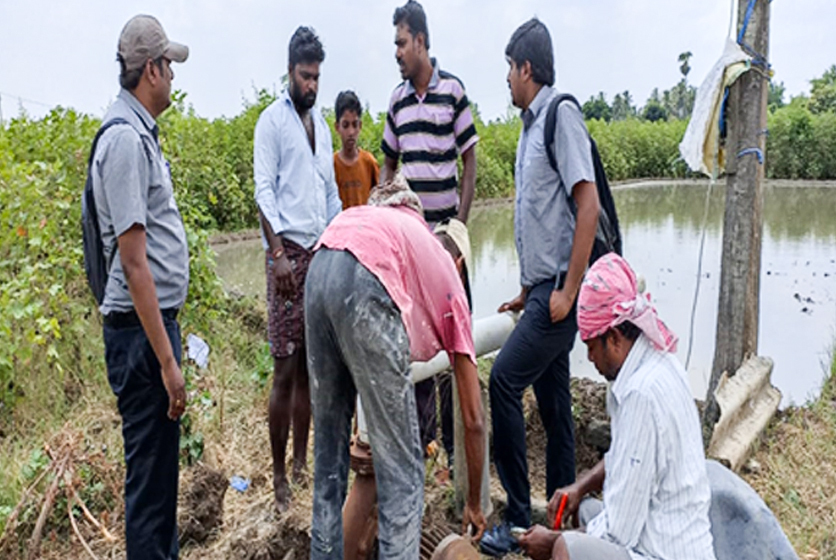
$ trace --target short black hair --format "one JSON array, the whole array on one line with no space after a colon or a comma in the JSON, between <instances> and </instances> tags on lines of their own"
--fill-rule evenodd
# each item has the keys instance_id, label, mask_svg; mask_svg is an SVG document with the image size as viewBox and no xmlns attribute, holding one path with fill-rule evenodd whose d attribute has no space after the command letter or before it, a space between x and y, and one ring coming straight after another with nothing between
<instances>
[{"instance_id":1,"label":"short black hair","mask_svg":"<svg viewBox=\"0 0 836 560\"><path fill-rule=\"evenodd\" d=\"M350 90L346 90L339 93L336 100L335 107L335 114L336 120L338 123L344 111L354 111L358 117L362 117L362 107L359 99L355 93Z\"/></svg>"},{"instance_id":2,"label":"short black hair","mask_svg":"<svg viewBox=\"0 0 836 560\"><path fill-rule=\"evenodd\" d=\"M414 0L409 0L404 6L396 8L393 18L393 25L397 26L402 23L406 23L414 39L421 32L424 36L425 47L429 50L430 44L426 15L421 4Z\"/></svg>"},{"instance_id":3,"label":"short black hair","mask_svg":"<svg viewBox=\"0 0 836 560\"><path fill-rule=\"evenodd\" d=\"M629 321L625 321L612 328L609 329L599 336L605 348L606 346L608 337L612 335L615 330L616 330L630 342L635 342L641 334L642 331L633 323Z\"/></svg>"},{"instance_id":4,"label":"short black hair","mask_svg":"<svg viewBox=\"0 0 836 560\"><path fill-rule=\"evenodd\" d=\"M629 321L625 321L615 327L626 339L632 342L638 339L642 331L633 323Z\"/></svg>"},{"instance_id":5,"label":"short black hair","mask_svg":"<svg viewBox=\"0 0 836 560\"><path fill-rule=\"evenodd\" d=\"M313 29L306 26L299 26L290 39L288 56L290 69L293 69L298 64L320 63L324 61L325 53L321 42Z\"/></svg>"},{"instance_id":6,"label":"short black hair","mask_svg":"<svg viewBox=\"0 0 836 560\"><path fill-rule=\"evenodd\" d=\"M552 86L555 81L554 56L551 38L548 30L543 23L534 17L517 28L510 39L505 51L506 56L513 60L517 67L522 66L526 61L530 62L534 81L538 84Z\"/></svg>"},{"instance_id":7,"label":"short black hair","mask_svg":"<svg viewBox=\"0 0 836 560\"><path fill-rule=\"evenodd\" d=\"M130 70L127 70L125 60L121 54L117 53L117 60L120 65L120 74L119 78L120 86L125 89L133 92L138 86L147 64L147 60L141 67ZM162 73L163 63L163 58L162 56L152 61L160 70Z\"/></svg>"}]
</instances>

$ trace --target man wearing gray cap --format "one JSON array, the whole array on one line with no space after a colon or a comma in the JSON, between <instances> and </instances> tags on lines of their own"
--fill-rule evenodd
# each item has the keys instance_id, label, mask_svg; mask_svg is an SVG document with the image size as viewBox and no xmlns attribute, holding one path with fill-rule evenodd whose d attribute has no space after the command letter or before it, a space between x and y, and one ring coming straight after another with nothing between
<instances>
[{"instance_id":1,"label":"man wearing gray cap","mask_svg":"<svg viewBox=\"0 0 836 560\"><path fill-rule=\"evenodd\" d=\"M171 104L172 62L184 62L188 56L188 47L169 41L160 23L152 16L140 15L131 19L122 30L118 45L121 90L106 115L93 146L90 173L107 272L101 304L108 379L117 398L122 424L126 467L125 496L126 555L128 559L172 559L178 556L176 517L178 479L179 419L186 407L184 379L180 369L181 337L176 317L185 300L189 281L189 256L183 222L173 196L169 167L161 152L155 119Z\"/></svg>"}]
</instances>

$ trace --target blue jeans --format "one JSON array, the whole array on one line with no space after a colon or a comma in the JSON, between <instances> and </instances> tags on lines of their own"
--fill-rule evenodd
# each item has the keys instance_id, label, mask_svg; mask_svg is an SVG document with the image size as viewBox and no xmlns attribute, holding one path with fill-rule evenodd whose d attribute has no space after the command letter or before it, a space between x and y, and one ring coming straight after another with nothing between
<instances>
[{"instance_id":1,"label":"blue jeans","mask_svg":"<svg viewBox=\"0 0 836 560\"><path fill-rule=\"evenodd\" d=\"M306 340L314 423L314 489L311 537L311 560L343 559L342 508L346 497L349 457L349 436L356 395L360 395L367 421L377 487L379 519L379 558L383 560L415 560L419 555L423 498L424 468L419 437L414 391L409 372L410 355L409 340L398 309L379 280L348 252L320 249L313 258L308 272L305 291Z\"/></svg>"},{"instance_id":2,"label":"blue jeans","mask_svg":"<svg viewBox=\"0 0 836 560\"><path fill-rule=\"evenodd\" d=\"M547 498L557 489L575 481L574 426L571 407L569 356L577 333L576 310L574 305L565 319L556 323L551 322L549 306L550 297L554 287L554 281L547 281L530 288L526 296L524 312L518 324L501 350L493 366L489 385L493 436L493 456L498 475L508 497L505 519L513 525L527 528L530 524L530 488L526 450L526 432L522 404L523 391L529 386L533 386L539 411L547 436L546 459L546 476Z\"/></svg>"},{"instance_id":3,"label":"blue jeans","mask_svg":"<svg viewBox=\"0 0 836 560\"><path fill-rule=\"evenodd\" d=\"M176 514L179 466L179 421L172 421L167 416L169 400L161 378L161 367L141 325L110 325L106 323L104 327L105 355L110 386L116 396L121 417L126 468L125 493L125 515L126 553L128 560L174 560L179 554ZM179 325L174 318L163 318L176 360L180 363L182 350Z\"/></svg>"}]
</instances>

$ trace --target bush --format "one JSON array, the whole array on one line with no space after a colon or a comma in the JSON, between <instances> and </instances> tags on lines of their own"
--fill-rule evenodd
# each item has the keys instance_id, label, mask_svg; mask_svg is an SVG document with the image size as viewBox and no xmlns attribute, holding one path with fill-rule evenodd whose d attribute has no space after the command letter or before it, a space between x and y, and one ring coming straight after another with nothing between
<instances>
[{"instance_id":1,"label":"bush","mask_svg":"<svg viewBox=\"0 0 836 560\"><path fill-rule=\"evenodd\" d=\"M105 384L100 323L84 274L80 222L80 203L90 146L100 121L59 107L40 120L32 120L24 114L0 129L0 328L0 430L11 417L17 400L28 399L36 411L60 414L77 399L86 383ZM229 123L211 123L175 107L161 123L163 150L171 161L176 198L183 214L189 246L191 279L189 297L181 319L185 330L190 328L211 332L211 324L226 313L225 297L215 270L214 255L208 244L209 227L242 227L254 222L254 211L228 153L212 149L220 144L218 129L229 134ZM39 418L16 418L19 428Z\"/></svg>"},{"instance_id":2,"label":"bush","mask_svg":"<svg viewBox=\"0 0 836 560\"><path fill-rule=\"evenodd\" d=\"M97 119L58 107L38 121L21 114L0 130L0 339L0 424L20 397L36 397L59 412L65 401L71 401L81 380L90 378L89 370L101 372L101 343L97 315L83 279L79 221L80 203L90 142L100 123ZM257 213L253 200L252 146L254 126L262 110L276 97L261 89L235 118L203 119L186 106L184 94L175 94L175 104L160 120L162 150L170 160L176 196L186 224L191 254L191 287L183 323L208 332L213 321L226 313L225 298L214 270L213 255L207 244L209 233L257 227ZM770 114L767 165L768 177L795 179L836 179L836 114L829 112L811 113L806 99L800 97ZM615 122L589 121L587 126L598 144L609 178L614 181L634 178L687 176L687 172L677 149L687 123L679 120L651 122L633 118ZM476 193L477 198L506 197L514 193L514 163L521 122L515 113L484 124L475 105L474 118L479 136ZM364 112L360 145L383 161L380 147L386 114ZM339 138L334 132L334 149L339 147ZM329 113L326 118L333 128L333 115Z\"/></svg>"}]
</instances>

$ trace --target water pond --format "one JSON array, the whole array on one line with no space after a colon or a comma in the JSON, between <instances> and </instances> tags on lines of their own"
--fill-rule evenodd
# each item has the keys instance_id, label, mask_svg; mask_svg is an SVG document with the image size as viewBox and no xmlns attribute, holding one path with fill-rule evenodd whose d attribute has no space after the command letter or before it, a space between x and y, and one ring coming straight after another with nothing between
<instances>
[{"instance_id":1,"label":"water pond","mask_svg":"<svg viewBox=\"0 0 836 560\"><path fill-rule=\"evenodd\" d=\"M799 186L768 186L765 195L761 288L759 353L774 359L773 382L784 394L782 405L802 403L816 395L829 368L833 343L836 333L836 189L811 184ZM614 191L624 238L624 255L642 276L661 316L680 338L678 354L684 363L688 345L704 211L709 189L707 185L682 184L622 187ZM519 268L513 240L513 204L484 205L473 210L470 221L474 261L472 281L475 319L495 313L497 306L519 292ZM723 184L711 188L702 267L694 323L692 348L688 371L694 396L704 397L713 358L722 244L722 224L725 195ZM219 272L229 290L265 297L264 261L259 239L216 246ZM573 374L602 380L586 358L585 347L578 338L570 360Z\"/></svg>"}]
</instances>

